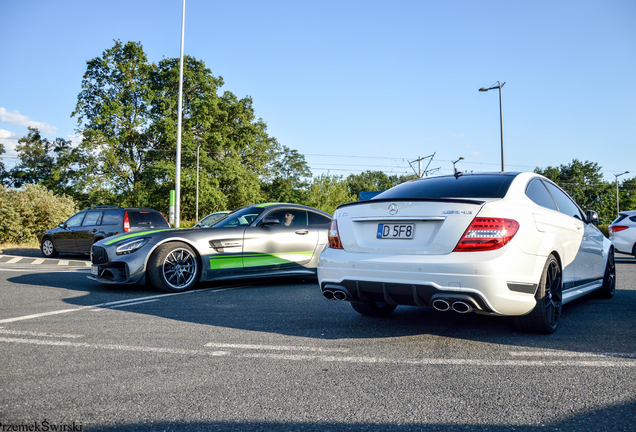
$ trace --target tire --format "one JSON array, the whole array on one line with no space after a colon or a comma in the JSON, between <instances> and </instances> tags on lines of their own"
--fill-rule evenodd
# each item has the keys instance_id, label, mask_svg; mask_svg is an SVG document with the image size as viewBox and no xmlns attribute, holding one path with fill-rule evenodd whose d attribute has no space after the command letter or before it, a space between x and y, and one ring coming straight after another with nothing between
<instances>
[{"instance_id":1,"label":"tire","mask_svg":"<svg viewBox=\"0 0 636 432\"><path fill-rule=\"evenodd\" d=\"M615 293L616 281L616 272L614 250L615 249L611 248L609 253L604 275L603 280L603 284L601 288L593 292L594 297L599 298L605 299L609 299L613 297Z\"/></svg>"},{"instance_id":2,"label":"tire","mask_svg":"<svg viewBox=\"0 0 636 432\"><path fill-rule=\"evenodd\" d=\"M560 321L562 308L562 272L558 261L555 256L551 254L545 264L537 292L535 296L536 302L536 306L529 314L514 318L514 323L518 330L526 332L544 334L550 334L555 332Z\"/></svg>"},{"instance_id":3,"label":"tire","mask_svg":"<svg viewBox=\"0 0 636 432\"><path fill-rule=\"evenodd\" d=\"M199 270L199 262L196 254L190 246L184 243L178 242L172 242L160 246L151 256L148 263L147 275L154 287L162 291L171 293L187 291L193 287L198 280Z\"/></svg>"},{"instance_id":4,"label":"tire","mask_svg":"<svg viewBox=\"0 0 636 432\"><path fill-rule=\"evenodd\" d=\"M43 239L41 246L41 251L43 255L47 258L53 258L59 255L51 239L47 237Z\"/></svg>"},{"instance_id":5,"label":"tire","mask_svg":"<svg viewBox=\"0 0 636 432\"><path fill-rule=\"evenodd\" d=\"M363 315L384 317L388 316L396 309L397 305L393 305L384 303L371 302L361 303L353 303L352 301L351 305L355 311Z\"/></svg>"}]
</instances>

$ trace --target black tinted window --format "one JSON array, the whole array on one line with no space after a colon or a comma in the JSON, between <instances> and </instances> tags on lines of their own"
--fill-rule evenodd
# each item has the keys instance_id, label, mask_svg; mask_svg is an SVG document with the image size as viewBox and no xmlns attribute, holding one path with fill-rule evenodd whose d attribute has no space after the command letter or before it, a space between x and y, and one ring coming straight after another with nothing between
<instances>
[{"instance_id":1,"label":"black tinted window","mask_svg":"<svg viewBox=\"0 0 636 432\"><path fill-rule=\"evenodd\" d=\"M529 184L526 191L526 195L534 202L538 205L544 207L557 211L559 211L552 197L544 185L542 181L538 179L533 179Z\"/></svg>"},{"instance_id":2,"label":"black tinted window","mask_svg":"<svg viewBox=\"0 0 636 432\"><path fill-rule=\"evenodd\" d=\"M615 224L621 221L627 217L627 215L620 215L611 223L614 224Z\"/></svg>"},{"instance_id":3,"label":"black tinted window","mask_svg":"<svg viewBox=\"0 0 636 432\"><path fill-rule=\"evenodd\" d=\"M636 216L633 216L629 218L631 220L629 221L636 222Z\"/></svg>"},{"instance_id":4,"label":"black tinted window","mask_svg":"<svg viewBox=\"0 0 636 432\"><path fill-rule=\"evenodd\" d=\"M121 225L122 223L122 212L118 210L105 210L102 218L102 222L101 225Z\"/></svg>"},{"instance_id":5,"label":"black tinted window","mask_svg":"<svg viewBox=\"0 0 636 432\"><path fill-rule=\"evenodd\" d=\"M66 223L67 226L72 227L80 226L84 217L86 213L78 213L70 218Z\"/></svg>"},{"instance_id":6,"label":"black tinted window","mask_svg":"<svg viewBox=\"0 0 636 432\"><path fill-rule=\"evenodd\" d=\"M271 213L266 216L277 218L279 221L281 226L307 226L307 212L303 210L287 209L283 210L278 210Z\"/></svg>"},{"instance_id":7,"label":"black tinted window","mask_svg":"<svg viewBox=\"0 0 636 432\"><path fill-rule=\"evenodd\" d=\"M88 212L82 224L82 226L89 226L98 225L99 223L100 218L102 214L101 212Z\"/></svg>"},{"instance_id":8,"label":"black tinted window","mask_svg":"<svg viewBox=\"0 0 636 432\"><path fill-rule=\"evenodd\" d=\"M168 224L161 214L157 212L141 211L128 211L129 222L131 226L140 227L147 226L164 227L168 227Z\"/></svg>"},{"instance_id":9,"label":"black tinted window","mask_svg":"<svg viewBox=\"0 0 636 432\"><path fill-rule=\"evenodd\" d=\"M310 211L309 213L308 211L308 225L311 226L320 226L329 227L330 223L331 223L331 219L323 215L316 213Z\"/></svg>"},{"instance_id":10,"label":"black tinted window","mask_svg":"<svg viewBox=\"0 0 636 432\"><path fill-rule=\"evenodd\" d=\"M452 176L434 177L417 180L401 184L378 195L371 199L428 199L451 198L503 198L507 192L509 187L515 176L511 175L463 175L458 177Z\"/></svg>"},{"instance_id":11,"label":"black tinted window","mask_svg":"<svg viewBox=\"0 0 636 432\"><path fill-rule=\"evenodd\" d=\"M560 212L570 216L575 217L581 220L585 219L581 213L578 207L566 194L553 184L548 182L544 182L552 195L558 206Z\"/></svg>"}]
</instances>

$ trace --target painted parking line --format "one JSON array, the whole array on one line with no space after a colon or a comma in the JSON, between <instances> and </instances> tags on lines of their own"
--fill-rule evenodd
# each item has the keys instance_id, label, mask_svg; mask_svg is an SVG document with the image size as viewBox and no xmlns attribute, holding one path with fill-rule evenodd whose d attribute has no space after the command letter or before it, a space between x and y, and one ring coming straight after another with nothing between
<instances>
[{"instance_id":1,"label":"painted parking line","mask_svg":"<svg viewBox=\"0 0 636 432\"><path fill-rule=\"evenodd\" d=\"M218 289L211 288L174 293L169 293L152 296L141 297L137 298L103 303L87 306L82 306L77 308L57 310L35 314L11 318L0 320L0 324L33 319L54 315L67 313L97 308L112 308L116 305L129 305L137 303L138 304L168 297L179 295L183 295L211 291L219 292L224 291L241 288L241 286L237 286L237 287Z\"/></svg>"},{"instance_id":2,"label":"painted parking line","mask_svg":"<svg viewBox=\"0 0 636 432\"><path fill-rule=\"evenodd\" d=\"M518 357L613 357L636 358L636 353L605 352L600 352L596 353L592 352L577 352L555 351L511 351L510 355Z\"/></svg>"},{"instance_id":3,"label":"painted parking line","mask_svg":"<svg viewBox=\"0 0 636 432\"><path fill-rule=\"evenodd\" d=\"M206 347L223 348L229 348L253 350L259 350L290 351L301 351L324 352L347 352L351 349L345 348L331 348L317 347L295 346L284 346L264 345L242 344L218 343L209 342L205 345Z\"/></svg>"},{"instance_id":4,"label":"painted parking line","mask_svg":"<svg viewBox=\"0 0 636 432\"><path fill-rule=\"evenodd\" d=\"M436 366L464 366L487 367L542 367L613 368L636 368L636 360L608 360L604 359L590 360L569 359L565 360L526 360L502 359L424 358L402 359L379 357L299 354L251 353L242 353L236 354L229 351L212 351L206 350L135 346L115 344L96 344L77 342L19 338L12 338L0 337L0 342L12 344L29 344L34 345L96 350L109 350L148 353L157 353L179 355L194 355L233 358L259 359L283 361L312 361L330 363L372 364L379 365ZM310 348L321 348L319 347L306 347Z\"/></svg>"},{"instance_id":5,"label":"painted parking line","mask_svg":"<svg viewBox=\"0 0 636 432\"><path fill-rule=\"evenodd\" d=\"M16 335L23 336L45 337L58 338L70 338L75 339L84 337L84 335L70 334L57 334L41 332L23 331L8 330L6 329L0 328L0 334Z\"/></svg>"},{"instance_id":6,"label":"painted parking line","mask_svg":"<svg viewBox=\"0 0 636 432\"><path fill-rule=\"evenodd\" d=\"M24 258L22 257L15 257L5 262L5 264L11 264L16 263L22 260Z\"/></svg>"},{"instance_id":7,"label":"painted parking line","mask_svg":"<svg viewBox=\"0 0 636 432\"><path fill-rule=\"evenodd\" d=\"M38 258L34 260L31 264L35 265L39 265L45 262L45 259L41 258Z\"/></svg>"},{"instance_id":8,"label":"painted parking line","mask_svg":"<svg viewBox=\"0 0 636 432\"><path fill-rule=\"evenodd\" d=\"M68 266L69 264L69 260L59 260L58 264L56 265L63 266Z\"/></svg>"}]
</instances>

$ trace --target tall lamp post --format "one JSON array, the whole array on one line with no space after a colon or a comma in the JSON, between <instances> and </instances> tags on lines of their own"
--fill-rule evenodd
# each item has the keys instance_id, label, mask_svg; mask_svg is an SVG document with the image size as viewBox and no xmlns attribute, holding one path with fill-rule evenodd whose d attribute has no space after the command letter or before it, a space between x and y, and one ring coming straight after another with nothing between
<instances>
[{"instance_id":1,"label":"tall lamp post","mask_svg":"<svg viewBox=\"0 0 636 432\"><path fill-rule=\"evenodd\" d=\"M617 212L617 217L619 214L619 200L618 181L618 177L629 173L629 171L626 171L620 174L614 174L616 183L616 194Z\"/></svg>"},{"instance_id":2,"label":"tall lamp post","mask_svg":"<svg viewBox=\"0 0 636 432\"><path fill-rule=\"evenodd\" d=\"M497 84L492 86L488 88L483 87L478 90L484 92L492 90L499 88L500 112L500 119L501 141L501 172L505 171L504 154L504 144L503 121L502 98L502 88L506 82L502 84L497 80Z\"/></svg>"},{"instance_id":3,"label":"tall lamp post","mask_svg":"<svg viewBox=\"0 0 636 432\"><path fill-rule=\"evenodd\" d=\"M198 214L199 208L199 154L201 143L197 144L197 161L196 182L196 207L195 214L196 212L195 218L198 223L199 219L199 212Z\"/></svg>"},{"instance_id":4,"label":"tall lamp post","mask_svg":"<svg viewBox=\"0 0 636 432\"><path fill-rule=\"evenodd\" d=\"M182 17L181 40L179 79L178 108L177 140L176 143L176 160L175 183L175 189L176 193L175 202L175 227L180 227L180 198L181 194L180 190L181 174L181 155L182 121L183 111L182 107L183 77L184 47L185 6L185 0L183 0Z\"/></svg>"},{"instance_id":5,"label":"tall lamp post","mask_svg":"<svg viewBox=\"0 0 636 432\"><path fill-rule=\"evenodd\" d=\"M456 163L459 162L459 161L465 159L462 157L458 157L460 158L454 161L452 161L453 165L453 174L455 174L457 172L455 166Z\"/></svg>"}]
</instances>

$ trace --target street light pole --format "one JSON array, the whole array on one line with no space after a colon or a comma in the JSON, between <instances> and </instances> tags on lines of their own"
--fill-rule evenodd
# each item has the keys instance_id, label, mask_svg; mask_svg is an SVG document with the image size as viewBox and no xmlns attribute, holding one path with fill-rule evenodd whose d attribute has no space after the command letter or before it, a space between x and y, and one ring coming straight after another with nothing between
<instances>
[{"instance_id":1,"label":"street light pole","mask_svg":"<svg viewBox=\"0 0 636 432\"><path fill-rule=\"evenodd\" d=\"M198 214L199 206L199 156L200 144L198 144L197 147L197 161L196 182L196 208L195 212L196 214L195 218L198 223L199 219L199 212Z\"/></svg>"},{"instance_id":2,"label":"street light pole","mask_svg":"<svg viewBox=\"0 0 636 432\"><path fill-rule=\"evenodd\" d=\"M629 173L629 171L626 171L620 174L614 174L616 183L616 195L617 213L617 217L619 214L619 200L618 181L618 177Z\"/></svg>"},{"instance_id":3,"label":"street light pole","mask_svg":"<svg viewBox=\"0 0 636 432\"><path fill-rule=\"evenodd\" d=\"M179 78L178 110L177 140L176 147L176 160L175 183L175 227L180 227L180 189L181 167L181 152L182 118L182 98L183 76L184 40L185 10L185 0L183 0L182 19L181 42L180 67Z\"/></svg>"},{"instance_id":4,"label":"street light pole","mask_svg":"<svg viewBox=\"0 0 636 432\"><path fill-rule=\"evenodd\" d=\"M478 90L484 92L489 90L493 90L497 88L499 89L500 109L500 120L501 142L501 172L505 171L504 148L504 143L503 120L502 96L502 88L506 82L502 84L498 80L496 85L494 85L488 88L483 87Z\"/></svg>"},{"instance_id":5,"label":"street light pole","mask_svg":"<svg viewBox=\"0 0 636 432\"><path fill-rule=\"evenodd\" d=\"M458 157L460 158L454 161L452 161L453 165L453 174L456 174L457 172L455 166L455 164L461 160L465 159L462 157Z\"/></svg>"}]
</instances>

